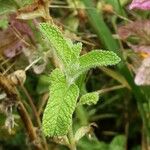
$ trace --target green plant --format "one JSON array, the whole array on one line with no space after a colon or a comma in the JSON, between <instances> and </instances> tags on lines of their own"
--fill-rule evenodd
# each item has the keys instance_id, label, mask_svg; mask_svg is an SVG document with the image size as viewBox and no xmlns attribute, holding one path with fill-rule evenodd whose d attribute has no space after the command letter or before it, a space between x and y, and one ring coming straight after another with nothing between
<instances>
[{"instance_id":1,"label":"green plant","mask_svg":"<svg viewBox=\"0 0 150 150\"><path fill-rule=\"evenodd\" d=\"M53 57L57 60L57 63L59 67L52 71L49 78L50 82L50 88L49 99L43 115L42 128L45 136L53 137L64 136L68 135L69 145L70 149L75 149L76 145L75 140L71 126L72 126L72 116L75 109L78 105L89 104L87 105L94 104L97 102L99 98L98 93L94 92L85 94L79 100L80 90L76 82L79 77L88 70L97 66L101 66L114 65L119 63L120 59L115 53L111 51L93 50L90 52L81 56L80 57L80 52L82 48L82 43L74 43L70 40L65 38L57 26L47 23L41 23L39 28L44 34L48 39L51 45L52 49L52 53Z\"/></svg>"}]
</instances>

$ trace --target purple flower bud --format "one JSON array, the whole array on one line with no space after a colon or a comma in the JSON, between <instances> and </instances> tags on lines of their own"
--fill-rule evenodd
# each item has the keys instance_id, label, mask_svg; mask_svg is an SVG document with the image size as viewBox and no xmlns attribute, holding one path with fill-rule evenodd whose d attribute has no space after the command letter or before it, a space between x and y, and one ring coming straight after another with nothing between
<instances>
[{"instance_id":1,"label":"purple flower bud","mask_svg":"<svg viewBox=\"0 0 150 150\"><path fill-rule=\"evenodd\" d=\"M134 9L135 8L143 10L150 10L150 0L133 0L129 7L129 9Z\"/></svg>"}]
</instances>

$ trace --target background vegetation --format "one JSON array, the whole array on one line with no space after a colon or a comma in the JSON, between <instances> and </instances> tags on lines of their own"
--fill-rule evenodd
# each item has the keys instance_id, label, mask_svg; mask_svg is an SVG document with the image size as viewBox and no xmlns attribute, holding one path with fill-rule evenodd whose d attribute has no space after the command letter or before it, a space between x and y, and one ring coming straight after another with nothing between
<instances>
[{"instance_id":1,"label":"background vegetation","mask_svg":"<svg viewBox=\"0 0 150 150\"><path fill-rule=\"evenodd\" d=\"M93 49L104 49L113 51L121 58L121 62L115 66L105 67L98 67L91 70L80 78L81 88L82 93L97 91L100 96L98 104L90 106L82 106L77 108L73 116L74 132L80 127L83 127L80 132L86 135L80 139L76 146L78 150L150 150L150 94L149 89L150 81L149 77L150 73L150 55L149 51L150 45L150 23L149 19L150 15L149 11L135 10L129 10L130 0L51 0L39 0L35 1L29 0L0 0L0 149L5 150L9 150L18 149L22 150L26 149L59 150L68 149L65 145L62 137L47 138L43 135L41 129L41 122L43 114L49 95L49 75L58 63L52 56L50 50L52 49L44 36L39 29L39 23L50 21L59 26L64 36L70 39L74 42L78 41L83 43L81 55L86 53Z\"/></svg>"}]
</instances>

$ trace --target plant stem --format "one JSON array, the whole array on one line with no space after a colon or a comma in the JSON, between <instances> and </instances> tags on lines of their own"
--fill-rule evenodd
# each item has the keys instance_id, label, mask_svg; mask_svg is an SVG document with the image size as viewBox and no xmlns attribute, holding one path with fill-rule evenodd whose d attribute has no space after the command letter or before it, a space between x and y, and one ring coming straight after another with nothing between
<instances>
[{"instance_id":1,"label":"plant stem","mask_svg":"<svg viewBox=\"0 0 150 150\"><path fill-rule=\"evenodd\" d=\"M70 150L76 150L76 145L73 133L72 125L68 133L68 138L70 145L69 146Z\"/></svg>"},{"instance_id":2,"label":"plant stem","mask_svg":"<svg viewBox=\"0 0 150 150\"><path fill-rule=\"evenodd\" d=\"M26 109L22 103L20 98L19 93L16 87L12 85L12 83L8 78L3 75L0 74L0 87L4 90L7 95L8 99L13 100L14 105L15 104L19 104L17 106L18 113L19 113L22 120L29 136L29 138L31 142L31 143L37 141L38 137L35 130L29 115ZM35 149L38 150L43 150L42 146L41 145L41 141L36 144L34 144Z\"/></svg>"},{"instance_id":3,"label":"plant stem","mask_svg":"<svg viewBox=\"0 0 150 150\"><path fill-rule=\"evenodd\" d=\"M35 118L38 128L41 128L41 121L38 114L37 110L33 102L33 100L27 90L24 86L24 85L21 84L21 87L23 91L27 97L31 108L34 114ZM42 133L42 137L41 135L43 142L42 140L43 143L43 147L44 145L45 150L48 150L47 143L46 139Z\"/></svg>"},{"instance_id":4,"label":"plant stem","mask_svg":"<svg viewBox=\"0 0 150 150\"><path fill-rule=\"evenodd\" d=\"M49 97L49 93L47 92L45 93L44 93L39 104L38 110L37 114L38 112L38 116L40 116L42 114L44 107L45 106L47 102Z\"/></svg>"},{"instance_id":5,"label":"plant stem","mask_svg":"<svg viewBox=\"0 0 150 150\"><path fill-rule=\"evenodd\" d=\"M115 86L103 89L97 91L100 95L103 94L107 93L108 92L120 89L125 88L125 86L123 85L117 85Z\"/></svg>"},{"instance_id":6,"label":"plant stem","mask_svg":"<svg viewBox=\"0 0 150 150\"><path fill-rule=\"evenodd\" d=\"M78 106L76 109L76 113L78 120L79 118L80 125L88 125L88 121L87 114L85 111L85 108L81 105L82 106Z\"/></svg>"},{"instance_id":7,"label":"plant stem","mask_svg":"<svg viewBox=\"0 0 150 150\"><path fill-rule=\"evenodd\" d=\"M35 131L34 127L30 118L24 106L20 100L19 99L18 108L17 106L18 113L19 113L22 120L29 136L31 142L37 141L35 140L38 138ZM40 143L39 142L38 144L34 145L35 149L37 150L41 150L44 148L42 148Z\"/></svg>"},{"instance_id":8,"label":"plant stem","mask_svg":"<svg viewBox=\"0 0 150 150\"><path fill-rule=\"evenodd\" d=\"M33 100L29 94L27 90L24 86L25 85L21 85L21 87L24 93L28 99L28 101L33 112L36 122L39 127L41 126L41 122L39 117L35 106L33 102Z\"/></svg>"}]
</instances>

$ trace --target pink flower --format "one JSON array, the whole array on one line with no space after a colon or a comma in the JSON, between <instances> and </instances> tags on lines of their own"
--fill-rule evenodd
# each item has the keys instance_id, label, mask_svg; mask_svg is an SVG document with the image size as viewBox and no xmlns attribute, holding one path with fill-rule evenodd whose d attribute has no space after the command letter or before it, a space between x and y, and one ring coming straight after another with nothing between
<instances>
[{"instance_id":1,"label":"pink flower","mask_svg":"<svg viewBox=\"0 0 150 150\"><path fill-rule=\"evenodd\" d=\"M129 9L134 9L135 8L145 10L150 10L150 0L133 0L129 7Z\"/></svg>"}]
</instances>

